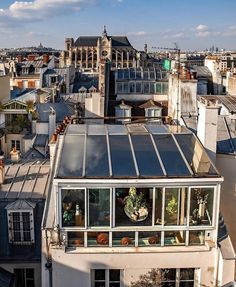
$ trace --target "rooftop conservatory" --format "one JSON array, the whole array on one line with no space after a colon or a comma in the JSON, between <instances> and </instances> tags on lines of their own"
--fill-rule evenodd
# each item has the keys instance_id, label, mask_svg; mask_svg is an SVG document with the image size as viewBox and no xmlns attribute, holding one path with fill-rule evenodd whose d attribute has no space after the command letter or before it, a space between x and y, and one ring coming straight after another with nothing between
<instances>
[{"instance_id":1,"label":"rooftop conservatory","mask_svg":"<svg viewBox=\"0 0 236 287\"><path fill-rule=\"evenodd\" d=\"M188 130L178 127L178 132L169 127L157 125L69 125L59 148L59 159L54 180L58 182L58 221L59 225L66 235L67 245L71 247L128 247L202 245L215 229L218 213L217 205L219 201L219 185L222 180L197 138Z\"/></svg>"}]
</instances>

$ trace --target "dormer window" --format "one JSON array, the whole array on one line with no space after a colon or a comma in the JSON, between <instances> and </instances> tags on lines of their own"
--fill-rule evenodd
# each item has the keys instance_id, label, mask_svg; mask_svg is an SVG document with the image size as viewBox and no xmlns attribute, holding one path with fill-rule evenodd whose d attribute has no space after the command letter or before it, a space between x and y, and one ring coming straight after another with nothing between
<instances>
[{"instance_id":1,"label":"dormer window","mask_svg":"<svg viewBox=\"0 0 236 287\"><path fill-rule=\"evenodd\" d=\"M151 107L153 108L149 108L145 109L145 116L148 117L156 117L158 118L149 119L153 121L154 120L159 120L158 117L161 117L161 108L155 107Z\"/></svg>"},{"instance_id":2,"label":"dormer window","mask_svg":"<svg viewBox=\"0 0 236 287\"><path fill-rule=\"evenodd\" d=\"M34 235L34 225L33 210L35 206L35 204L31 202L29 202L25 200L18 200L14 202L9 204L4 208L7 210L8 226L9 243L14 244L23 244L21 245L28 244L33 244L35 240Z\"/></svg>"},{"instance_id":3,"label":"dormer window","mask_svg":"<svg viewBox=\"0 0 236 287\"><path fill-rule=\"evenodd\" d=\"M115 114L117 118L116 121L119 122L129 122L131 121L130 116L131 118L131 109L132 107L125 104L123 100L122 103L119 105L115 107Z\"/></svg>"},{"instance_id":4,"label":"dormer window","mask_svg":"<svg viewBox=\"0 0 236 287\"><path fill-rule=\"evenodd\" d=\"M139 106L139 108L141 108L145 110L145 117L149 118L146 120L151 121L159 121L162 119L160 118L162 115L162 108L160 104L153 101L154 100L149 100L149 101Z\"/></svg>"}]
</instances>

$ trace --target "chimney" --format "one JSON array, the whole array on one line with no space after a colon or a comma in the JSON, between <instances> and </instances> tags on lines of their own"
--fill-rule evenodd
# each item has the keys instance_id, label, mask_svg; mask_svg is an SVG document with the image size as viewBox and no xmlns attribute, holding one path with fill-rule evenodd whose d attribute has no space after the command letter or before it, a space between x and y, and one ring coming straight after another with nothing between
<instances>
[{"instance_id":1,"label":"chimney","mask_svg":"<svg viewBox=\"0 0 236 287\"><path fill-rule=\"evenodd\" d=\"M0 157L0 184L3 184L5 179L5 167L4 160L4 156L3 152L1 152Z\"/></svg>"},{"instance_id":2,"label":"chimney","mask_svg":"<svg viewBox=\"0 0 236 287\"><path fill-rule=\"evenodd\" d=\"M218 109L219 111L218 101L211 97L207 96L205 97L201 97L199 103L198 101L199 113L197 130L197 134L200 140L206 149L208 154L213 162L215 163L216 158L217 136L217 131Z\"/></svg>"},{"instance_id":3,"label":"chimney","mask_svg":"<svg viewBox=\"0 0 236 287\"><path fill-rule=\"evenodd\" d=\"M43 57L43 63L46 64L49 62L49 55L48 54L44 54Z\"/></svg>"},{"instance_id":4,"label":"chimney","mask_svg":"<svg viewBox=\"0 0 236 287\"><path fill-rule=\"evenodd\" d=\"M17 62L19 63L23 62L23 55L18 55L17 58Z\"/></svg>"},{"instance_id":5,"label":"chimney","mask_svg":"<svg viewBox=\"0 0 236 287\"><path fill-rule=\"evenodd\" d=\"M34 61L36 59L36 55L32 54L29 54L28 57L28 61Z\"/></svg>"},{"instance_id":6,"label":"chimney","mask_svg":"<svg viewBox=\"0 0 236 287\"><path fill-rule=\"evenodd\" d=\"M49 121L48 132L49 138L51 138L51 137L54 132L56 128L56 111L52 108L54 107L50 107Z\"/></svg>"}]
</instances>

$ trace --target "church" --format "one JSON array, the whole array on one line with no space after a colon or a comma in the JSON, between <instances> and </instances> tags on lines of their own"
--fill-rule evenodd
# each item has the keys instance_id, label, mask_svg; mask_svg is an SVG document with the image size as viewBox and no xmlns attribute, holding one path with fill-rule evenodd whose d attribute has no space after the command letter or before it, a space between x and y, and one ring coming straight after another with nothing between
<instances>
[{"instance_id":1,"label":"church","mask_svg":"<svg viewBox=\"0 0 236 287\"><path fill-rule=\"evenodd\" d=\"M88 71L99 72L99 66L101 62L105 60L111 62L111 68L127 68L138 67L143 64L141 63L146 57L146 53L137 51L130 43L126 36L108 36L107 31L105 25L101 36L80 36L75 42L73 38L65 38L65 51L62 52L60 59L60 66L62 67L74 64L75 68L79 68L83 71Z\"/></svg>"}]
</instances>

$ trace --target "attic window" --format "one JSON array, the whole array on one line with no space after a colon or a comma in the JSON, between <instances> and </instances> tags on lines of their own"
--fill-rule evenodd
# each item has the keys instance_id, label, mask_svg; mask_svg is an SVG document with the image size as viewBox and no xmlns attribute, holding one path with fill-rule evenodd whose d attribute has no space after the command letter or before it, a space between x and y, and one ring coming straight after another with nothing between
<instances>
[{"instance_id":1,"label":"attic window","mask_svg":"<svg viewBox=\"0 0 236 287\"><path fill-rule=\"evenodd\" d=\"M25 200L18 200L14 202L7 205L5 209L7 209L8 227L8 231L9 243L14 244L20 244L24 245L33 244L35 240L34 235L34 224L33 209L36 205Z\"/></svg>"},{"instance_id":2,"label":"attic window","mask_svg":"<svg viewBox=\"0 0 236 287\"><path fill-rule=\"evenodd\" d=\"M34 243L34 235L33 216L33 212L22 212L18 211L16 212L8 212L8 225L9 243L18 244L30 244Z\"/></svg>"}]
</instances>

